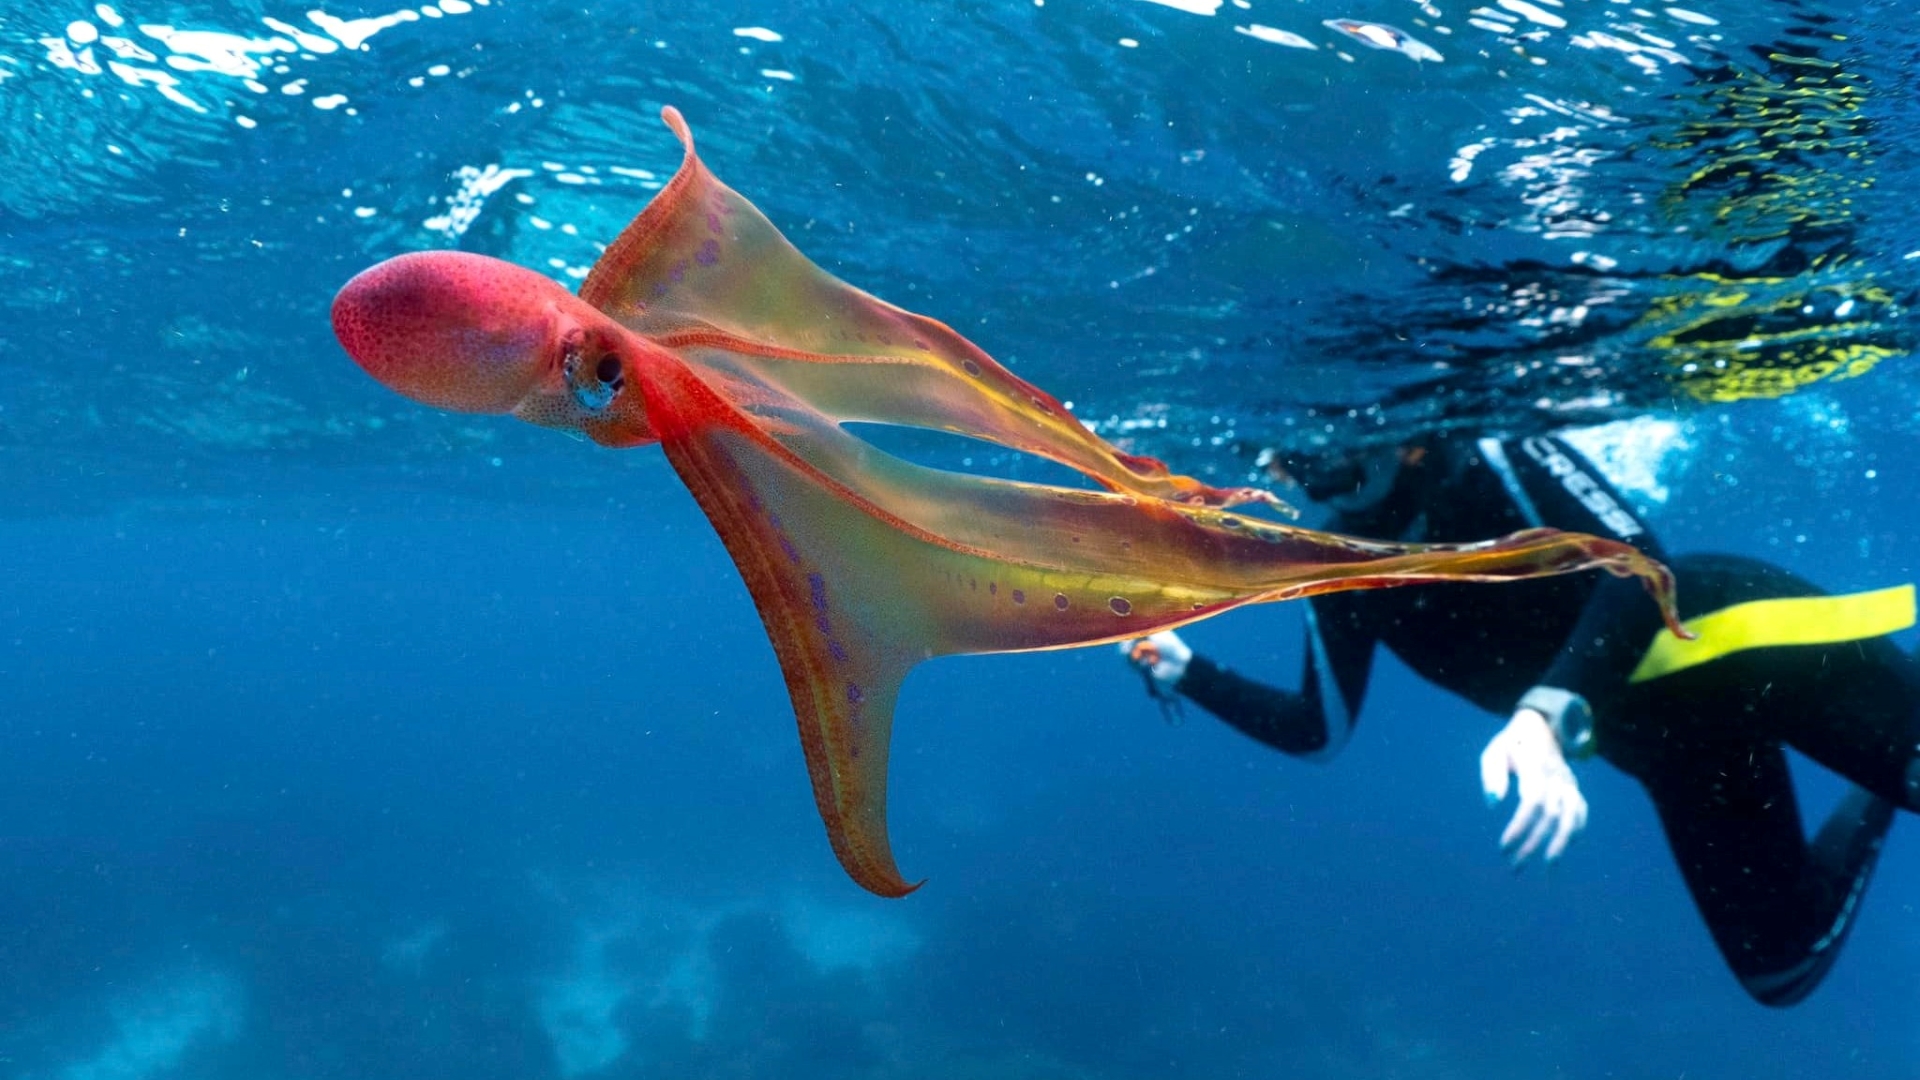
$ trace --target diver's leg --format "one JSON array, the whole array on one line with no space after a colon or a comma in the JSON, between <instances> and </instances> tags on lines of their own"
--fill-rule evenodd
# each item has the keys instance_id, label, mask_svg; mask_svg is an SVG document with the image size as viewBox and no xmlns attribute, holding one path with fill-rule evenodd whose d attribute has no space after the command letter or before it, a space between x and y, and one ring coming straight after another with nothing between
<instances>
[{"instance_id":1,"label":"diver's leg","mask_svg":"<svg viewBox=\"0 0 1920 1080\"><path fill-rule=\"evenodd\" d=\"M1758 742L1784 742L1848 780L1905 809L1920 812L1920 665L1885 635L1811 645L1772 646L1737 652L1691 670L1647 684L1651 692L1715 704L1699 718L1710 731L1732 722L1742 729L1737 738ZM1675 571L1691 617L1756 600L1826 595L1796 574L1757 560L1721 555L1694 555L1675 561ZM1842 622L1830 629L1844 635L1847 606L1832 614ZM1664 724L1673 719L1653 712Z\"/></svg>"},{"instance_id":2,"label":"diver's leg","mask_svg":"<svg viewBox=\"0 0 1920 1080\"><path fill-rule=\"evenodd\" d=\"M1682 874L1719 950L1745 990L1760 1003L1782 1007L1799 1002L1821 982L1837 956L1877 859L1893 808L1865 791L1854 790L1832 814L1811 847L1803 836L1785 753L1775 745L1726 745L1714 754L1697 753L1641 776L1655 804Z\"/></svg>"},{"instance_id":3,"label":"diver's leg","mask_svg":"<svg viewBox=\"0 0 1920 1080\"><path fill-rule=\"evenodd\" d=\"M1775 679L1803 678L1806 683L1769 711L1780 715L1773 723L1786 743L1845 778L1906 810L1920 812L1920 679L1916 678L1914 661L1885 637L1824 647L1762 650L1756 661L1771 664Z\"/></svg>"}]
</instances>

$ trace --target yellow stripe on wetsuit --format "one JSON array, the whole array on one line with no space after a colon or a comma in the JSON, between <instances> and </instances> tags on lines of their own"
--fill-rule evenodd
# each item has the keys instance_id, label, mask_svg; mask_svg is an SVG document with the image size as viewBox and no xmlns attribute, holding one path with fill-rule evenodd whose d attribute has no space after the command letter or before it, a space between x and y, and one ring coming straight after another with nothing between
<instances>
[{"instance_id":1,"label":"yellow stripe on wetsuit","mask_svg":"<svg viewBox=\"0 0 1920 1080\"><path fill-rule=\"evenodd\" d=\"M1762 647L1825 644L1868 639L1912 627L1916 621L1915 586L1909 584L1879 590L1844 595L1777 598L1740 603L1687 621L1682 625L1698 636L1693 641L1681 640L1669 630L1660 630L1628 681L1636 684L1697 666L1736 652Z\"/></svg>"}]
</instances>

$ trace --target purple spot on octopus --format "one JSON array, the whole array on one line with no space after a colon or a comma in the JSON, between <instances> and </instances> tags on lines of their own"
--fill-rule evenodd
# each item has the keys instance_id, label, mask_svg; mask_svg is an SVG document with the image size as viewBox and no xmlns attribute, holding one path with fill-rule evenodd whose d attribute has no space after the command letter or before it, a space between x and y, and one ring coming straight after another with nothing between
<instances>
[{"instance_id":1,"label":"purple spot on octopus","mask_svg":"<svg viewBox=\"0 0 1920 1080\"><path fill-rule=\"evenodd\" d=\"M839 663L846 663L849 659L849 655L843 645L836 639L830 638L828 642L828 651L833 660Z\"/></svg>"},{"instance_id":2,"label":"purple spot on octopus","mask_svg":"<svg viewBox=\"0 0 1920 1080\"><path fill-rule=\"evenodd\" d=\"M997 582L989 582L989 591L990 595L997 595Z\"/></svg>"},{"instance_id":3,"label":"purple spot on octopus","mask_svg":"<svg viewBox=\"0 0 1920 1080\"><path fill-rule=\"evenodd\" d=\"M808 579L812 603L816 611L824 613L828 607L825 581L823 575L817 572L809 574Z\"/></svg>"},{"instance_id":4,"label":"purple spot on octopus","mask_svg":"<svg viewBox=\"0 0 1920 1080\"><path fill-rule=\"evenodd\" d=\"M720 249L718 241L710 238L703 243L696 253L695 259L701 266L713 266L720 258Z\"/></svg>"},{"instance_id":5,"label":"purple spot on octopus","mask_svg":"<svg viewBox=\"0 0 1920 1080\"><path fill-rule=\"evenodd\" d=\"M722 226L720 217L718 213L710 211L706 216L706 220L709 231L717 235L722 231Z\"/></svg>"},{"instance_id":6,"label":"purple spot on octopus","mask_svg":"<svg viewBox=\"0 0 1920 1080\"><path fill-rule=\"evenodd\" d=\"M846 696L849 704L858 705L864 701L864 692L858 684L849 682L846 687Z\"/></svg>"},{"instance_id":7,"label":"purple spot on octopus","mask_svg":"<svg viewBox=\"0 0 1920 1080\"><path fill-rule=\"evenodd\" d=\"M683 259L676 263L672 268L669 275L671 280L676 283L683 282L688 266L687 261Z\"/></svg>"},{"instance_id":8,"label":"purple spot on octopus","mask_svg":"<svg viewBox=\"0 0 1920 1080\"><path fill-rule=\"evenodd\" d=\"M1131 613L1132 607L1130 601L1123 597L1116 597L1110 598L1109 605L1114 614L1120 616L1125 616Z\"/></svg>"},{"instance_id":9,"label":"purple spot on octopus","mask_svg":"<svg viewBox=\"0 0 1920 1080\"><path fill-rule=\"evenodd\" d=\"M797 566L801 560L800 554L787 536L783 532L779 537L779 546L790 564Z\"/></svg>"},{"instance_id":10,"label":"purple spot on octopus","mask_svg":"<svg viewBox=\"0 0 1920 1080\"><path fill-rule=\"evenodd\" d=\"M977 378L982 375L982 370L978 363L971 359L963 359L962 364L963 369L969 375Z\"/></svg>"},{"instance_id":11,"label":"purple spot on octopus","mask_svg":"<svg viewBox=\"0 0 1920 1080\"><path fill-rule=\"evenodd\" d=\"M1027 601L1023 590L1016 589L1012 591L1012 598L1015 604L1022 605Z\"/></svg>"},{"instance_id":12,"label":"purple spot on octopus","mask_svg":"<svg viewBox=\"0 0 1920 1080\"><path fill-rule=\"evenodd\" d=\"M915 338L912 343L915 348L924 351L930 351L931 347L925 340Z\"/></svg>"},{"instance_id":13,"label":"purple spot on octopus","mask_svg":"<svg viewBox=\"0 0 1920 1080\"><path fill-rule=\"evenodd\" d=\"M1054 600L1054 605L1057 611L1066 611L1070 603L1068 597L1063 593L1056 593Z\"/></svg>"}]
</instances>

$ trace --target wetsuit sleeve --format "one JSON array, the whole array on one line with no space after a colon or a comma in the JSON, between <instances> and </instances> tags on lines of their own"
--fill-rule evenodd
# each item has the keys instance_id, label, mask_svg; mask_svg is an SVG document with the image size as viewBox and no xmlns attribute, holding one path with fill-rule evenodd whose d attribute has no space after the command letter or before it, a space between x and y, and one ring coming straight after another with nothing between
<instances>
[{"instance_id":1,"label":"wetsuit sleeve","mask_svg":"<svg viewBox=\"0 0 1920 1080\"><path fill-rule=\"evenodd\" d=\"M1582 697L1596 713L1605 711L1627 686L1627 679L1664 623L1656 607L1637 584L1611 579L1597 585L1570 637L1538 684L1563 689Z\"/></svg>"},{"instance_id":2,"label":"wetsuit sleeve","mask_svg":"<svg viewBox=\"0 0 1920 1080\"><path fill-rule=\"evenodd\" d=\"M1650 528L1630 508L1628 503L1581 455L1560 439L1541 436L1501 443L1483 442L1483 457L1498 474L1521 513L1530 523L1607 537L1629 543L1655 559L1666 558ZM1539 684L1576 693L1597 707L1625 682L1650 638L1662 625L1658 611L1638 581L1605 576L1599 578L1573 630Z\"/></svg>"},{"instance_id":3,"label":"wetsuit sleeve","mask_svg":"<svg viewBox=\"0 0 1920 1080\"><path fill-rule=\"evenodd\" d=\"M1285 753L1308 758L1329 758L1345 745L1363 699L1377 637L1367 604L1349 596L1307 600L1307 651L1300 691L1284 689L1244 676L1196 653L1176 689L1185 697L1244 734Z\"/></svg>"}]
</instances>

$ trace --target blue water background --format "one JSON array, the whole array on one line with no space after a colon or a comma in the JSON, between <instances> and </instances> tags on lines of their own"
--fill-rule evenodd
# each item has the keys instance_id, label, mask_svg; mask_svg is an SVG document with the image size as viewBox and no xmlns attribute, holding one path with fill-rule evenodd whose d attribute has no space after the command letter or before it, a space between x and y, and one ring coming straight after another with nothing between
<instances>
[{"instance_id":1,"label":"blue water background","mask_svg":"<svg viewBox=\"0 0 1920 1080\"><path fill-rule=\"evenodd\" d=\"M324 305L353 270L398 251L458 244L571 276L643 201L677 156L654 116L663 101L686 109L709 161L825 266L958 327L1090 416L1151 420L1141 444L1197 474L1245 476L1248 449L1418 366L1366 374L1288 344L1389 315L1423 252L1493 265L1568 247L1530 227L1511 184L1447 177L1454 150L1510 123L1515 89L1657 114L1641 70L1546 34L1524 65L1451 6L1271 3L1205 17L1149 3L566 5L497 3L379 29L361 51L267 53L258 94L237 74L147 63L202 112L56 53L90 6L31 3L0 12L5 324L0 327L0 561L0 1075L26 1078L613 1077L1911 1077L1920 1067L1920 868L1903 819L1839 967L1812 1001L1784 1013L1753 1006L1720 967L1638 789L1601 765L1581 770L1594 820L1562 866L1515 876L1500 860L1473 763L1497 723L1382 661L1354 744L1324 767L1278 757L1196 713L1167 724L1108 650L936 661L914 673L900 702L891 793L895 848L919 894L882 902L846 882L821 835L773 656L724 552L657 452L613 453L499 420L433 416L370 384L330 341ZM1656 487L1638 497L1674 550L1736 550L1777 560L1839 590L1913 579L1912 375L1892 360L1861 379L1714 409L1662 402ZM1881 176L1858 248L1890 276L1910 267L1911 84L1897 5L1832 9L1881 79ZM1237 612L1189 635L1234 665L1291 680L1301 660L1297 610ZM128 35L161 52L142 24L271 37L267 17L320 34L303 11L248 4L124 10ZM1442 64L1345 44L1321 19L1390 21L1437 45ZM1799 5L1699 6L1737 45L1822 13ZM470 167L525 168L462 229L433 228ZM1401 201L1462 204L1511 228L1454 232L1389 216ZM1626 370L1596 421L1644 410L1646 373ZM1585 245L1652 260L1653 241L1626 225ZM1255 21L1312 36L1314 53L1232 32ZM1597 168L1583 199L1632 202ZM1608 4L1570 2L1567 20L1616 18ZM1837 786L1805 769L1812 815Z\"/></svg>"}]
</instances>

